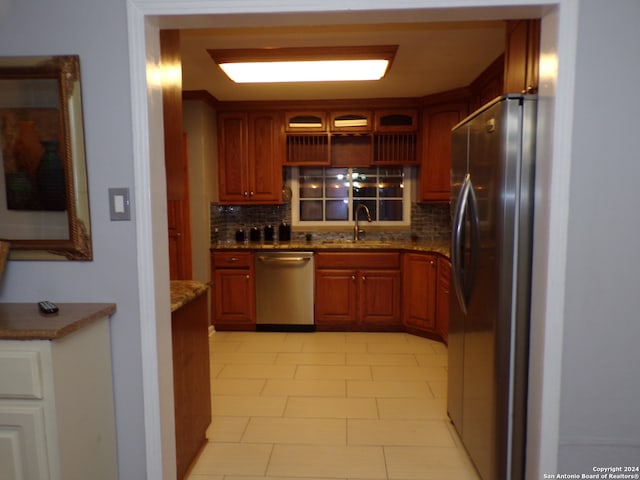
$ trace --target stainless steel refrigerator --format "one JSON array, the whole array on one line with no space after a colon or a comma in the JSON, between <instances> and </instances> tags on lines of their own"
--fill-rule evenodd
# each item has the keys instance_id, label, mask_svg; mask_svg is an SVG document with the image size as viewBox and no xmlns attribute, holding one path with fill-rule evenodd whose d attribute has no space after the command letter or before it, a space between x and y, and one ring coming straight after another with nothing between
<instances>
[{"instance_id":1,"label":"stainless steel refrigerator","mask_svg":"<svg viewBox=\"0 0 640 480\"><path fill-rule=\"evenodd\" d=\"M496 99L472 114L452 130L452 228L451 251L453 286L450 298L450 319L448 343L448 413L482 480L522 480L524 472L530 295L535 137L537 102L535 96L510 94Z\"/></svg>"}]
</instances>

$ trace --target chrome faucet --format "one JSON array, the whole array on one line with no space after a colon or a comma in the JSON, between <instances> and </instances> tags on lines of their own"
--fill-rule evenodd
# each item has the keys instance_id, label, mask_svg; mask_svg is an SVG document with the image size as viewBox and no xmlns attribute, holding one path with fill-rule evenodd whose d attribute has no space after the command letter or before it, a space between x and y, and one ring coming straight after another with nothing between
<instances>
[{"instance_id":1,"label":"chrome faucet","mask_svg":"<svg viewBox=\"0 0 640 480\"><path fill-rule=\"evenodd\" d=\"M359 204L356 208L354 215L355 222L354 225L354 230L353 241L357 241L360 240L360 234L365 232L359 228L359 222L358 217L360 210L364 209L366 213L368 222L372 222L372 218L370 212L368 208L365 204Z\"/></svg>"}]
</instances>

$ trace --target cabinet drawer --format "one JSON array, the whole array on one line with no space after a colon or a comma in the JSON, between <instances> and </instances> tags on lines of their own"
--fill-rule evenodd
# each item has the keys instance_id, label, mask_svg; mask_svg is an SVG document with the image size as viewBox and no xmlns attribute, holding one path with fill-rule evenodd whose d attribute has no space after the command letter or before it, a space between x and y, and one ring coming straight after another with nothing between
<instances>
[{"instance_id":1,"label":"cabinet drawer","mask_svg":"<svg viewBox=\"0 0 640 480\"><path fill-rule=\"evenodd\" d=\"M361 253L345 252L332 252L328 253L320 252L316 254L315 264L317 268L340 268L363 269L400 269L400 253L396 252L365 252Z\"/></svg>"},{"instance_id":2,"label":"cabinet drawer","mask_svg":"<svg viewBox=\"0 0 640 480\"><path fill-rule=\"evenodd\" d=\"M18 398L39 399L43 398L41 367L40 356L39 352L31 351L0 351L0 398Z\"/></svg>"},{"instance_id":3,"label":"cabinet drawer","mask_svg":"<svg viewBox=\"0 0 640 480\"><path fill-rule=\"evenodd\" d=\"M253 253L247 252L226 251L228 252L216 252L212 253L212 268L251 268L254 263Z\"/></svg>"}]
</instances>

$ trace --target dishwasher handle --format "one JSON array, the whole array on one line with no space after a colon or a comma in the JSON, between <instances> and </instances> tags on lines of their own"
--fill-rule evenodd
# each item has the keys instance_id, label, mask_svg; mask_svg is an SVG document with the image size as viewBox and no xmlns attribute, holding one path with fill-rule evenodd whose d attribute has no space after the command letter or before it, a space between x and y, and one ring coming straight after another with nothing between
<instances>
[{"instance_id":1,"label":"dishwasher handle","mask_svg":"<svg viewBox=\"0 0 640 480\"><path fill-rule=\"evenodd\" d=\"M302 256L288 257L282 256L283 257L275 256L267 256L261 255L257 256L258 260L266 264L270 264L272 265L276 264L283 265L287 265L305 263L312 259L308 256Z\"/></svg>"}]
</instances>

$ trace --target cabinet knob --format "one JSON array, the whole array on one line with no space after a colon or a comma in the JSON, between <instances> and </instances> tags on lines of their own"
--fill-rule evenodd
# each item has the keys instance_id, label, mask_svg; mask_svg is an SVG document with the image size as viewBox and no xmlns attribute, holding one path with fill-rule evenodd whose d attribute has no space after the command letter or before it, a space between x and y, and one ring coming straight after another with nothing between
<instances>
[{"instance_id":1,"label":"cabinet knob","mask_svg":"<svg viewBox=\"0 0 640 480\"><path fill-rule=\"evenodd\" d=\"M250 276L248 273L246 276L247 281L249 278L250 280Z\"/></svg>"},{"instance_id":2,"label":"cabinet knob","mask_svg":"<svg viewBox=\"0 0 640 480\"><path fill-rule=\"evenodd\" d=\"M248 196L248 192L246 190L244 193L245 198L246 197Z\"/></svg>"},{"instance_id":3,"label":"cabinet knob","mask_svg":"<svg viewBox=\"0 0 640 480\"><path fill-rule=\"evenodd\" d=\"M366 280L366 276L363 275L362 278L363 282L364 281Z\"/></svg>"},{"instance_id":4,"label":"cabinet knob","mask_svg":"<svg viewBox=\"0 0 640 480\"><path fill-rule=\"evenodd\" d=\"M356 276L354 275L352 275L352 280L355 281L356 280Z\"/></svg>"},{"instance_id":5,"label":"cabinet knob","mask_svg":"<svg viewBox=\"0 0 640 480\"><path fill-rule=\"evenodd\" d=\"M250 193L250 196L254 196L254 192L252 190Z\"/></svg>"}]
</instances>

